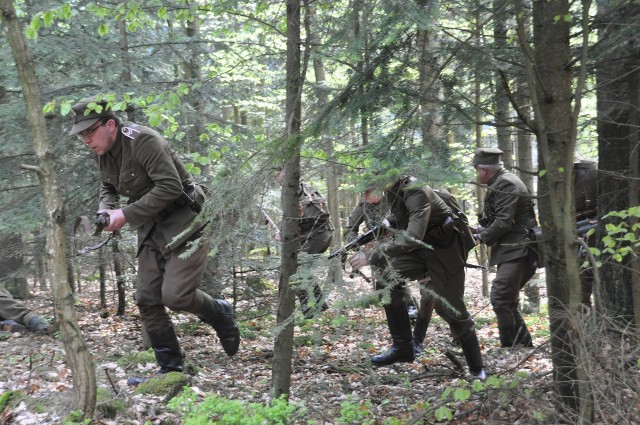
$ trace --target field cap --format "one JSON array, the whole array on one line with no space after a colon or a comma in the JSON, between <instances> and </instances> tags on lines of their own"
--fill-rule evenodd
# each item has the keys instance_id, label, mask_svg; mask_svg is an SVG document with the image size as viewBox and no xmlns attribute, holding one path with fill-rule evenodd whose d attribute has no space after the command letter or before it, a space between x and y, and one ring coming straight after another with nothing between
<instances>
[{"instance_id":1,"label":"field cap","mask_svg":"<svg viewBox=\"0 0 640 425\"><path fill-rule=\"evenodd\" d=\"M111 108L107 108L107 101L103 99L99 100L96 100L96 95L82 100L72 106L72 111L74 119L74 124L69 133L70 135L74 135L87 129L100 119L115 117L115 114Z\"/></svg>"},{"instance_id":2,"label":"field cap","mask_svg":"<svg viewBox=\"0 0 640 425\"><path fill-rule=\"evenodd\" d=\"M477 148L475 152L474 156L472 160L472 164L474 167L478 165L495 165L500 164L500 157L504 152L497 148Z\"/></svg>"}]
</instances>

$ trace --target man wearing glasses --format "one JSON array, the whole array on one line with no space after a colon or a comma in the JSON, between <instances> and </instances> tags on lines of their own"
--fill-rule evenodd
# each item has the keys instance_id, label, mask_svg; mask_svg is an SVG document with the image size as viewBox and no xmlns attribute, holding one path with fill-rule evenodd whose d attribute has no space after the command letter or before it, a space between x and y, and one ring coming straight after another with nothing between
<instances>
[{"instance_id":1,"label":"man wearing glasses","mask_svg":"<svg viewBox=\"0 0 640 425\"><path fill-rule=\"evenodd\" d=\"M130 122L122 122L115 114L107 101L96 96L81 101L72 106L75 122L69 134L75 135L97 154L101 178L99 213L108 215L108 223L103 229L107 231L118 231L127 223L138 231L138 279L135 297L143 323L148 334L161 374L183 370L183 355L170 317L165 308L192 313L214 328L226 353L231 357L238 351L240 336L231 305L225 300L215 299L198 289L206 266L209 245L201 236L206 223L199 215L204 199L203 189L195 184L179 158L162 135L150 128ZM198 249L186 258L179 258L191 246L190 242L200 244ZM129 378L129 384L136 385L149 378ZM129 198L124 207L120 202L120 195Z\"/></svg>"}]
</instances>

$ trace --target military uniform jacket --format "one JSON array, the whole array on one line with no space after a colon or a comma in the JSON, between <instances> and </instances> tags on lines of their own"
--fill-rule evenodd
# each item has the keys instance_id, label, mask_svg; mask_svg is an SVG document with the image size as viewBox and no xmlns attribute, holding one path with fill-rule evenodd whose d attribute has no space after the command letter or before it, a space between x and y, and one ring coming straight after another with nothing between
<instances>
[{"instance_id":1,"label":"military uniform jacket","mask_svg":"<svg viewBox=\"0 0 640 425\"><path fill-rule=\"evenodd\" d=\"M462 254L462 244L457 230L454 226L447 231L443 231L442 225L447 219L452 217L451 210L429 185L418 186L412 176L400 179L390 190L385 190L386 205L389 205L394 225L400 232L394 234L392 238L379 245L370 255L369 261L374 265L379 264L383 261L385 256L394 257L418 249L427 249L431 255L452 273L459 270L464 266L465 260ZM433 250L426 247L425 243L433 246Z\"/></svg>"},{"instance_id":2,"label":"military uniform jacket","mask_svg":"<svg viewBox=\"0 0 640 425\"><path fill-rule=\"evenodd\" d=\"M114 145L110 151L98 157L101 178L100 195L100 209L120 209L120 196L128 197L127 205L121 209L130 226L138 230L138 250L154 225L161 232L167 243L166 249L174 249L205 225L195 218L199 215L189 206L175 207L177 201L183 193L183 184L188 184L191 180L191 175L186 170L182 162L163 137L155 130L126 121L121 127ZM202 189L198 189L198 193L203 197ZM179 239L173 240L179 234Z\"/></svg>"},{"instance_id":3,"label":"military uniform jacket","mask_svg":"<svg viewBox=\"0 0 640 425\"><path fill-rule=\"evenodd\" d=\"M530 193L522 181L514 174L502 169L488 182L489 190L485 197L484 216L494 220L479 234L483 243L491 246L490 264L494 265L513 260L528 255L528 230L536 225L536 218Z\"/></svg>"}]
</instances>

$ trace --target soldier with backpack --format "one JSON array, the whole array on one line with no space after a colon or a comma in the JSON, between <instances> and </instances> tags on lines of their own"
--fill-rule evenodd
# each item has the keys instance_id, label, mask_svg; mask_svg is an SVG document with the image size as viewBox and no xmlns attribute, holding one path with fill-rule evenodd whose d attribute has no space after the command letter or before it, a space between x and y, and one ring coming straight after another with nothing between
<instances>
[{"instance_id":1,"label":"soldier with backpack","mask_svg":"<svg viewBox=\"0 0 640 425\"><path fill-rule=\"evenodd\" d=\"M299 203L298 234L301 241L301 251L310 254L322 254L330 247L333 239L334 229L325 199L317 189L300 180L298 192ZM300 308L306 318L312 318L318 309L323 311L329 308L323 296L322 290L318 284L313 283L313 303L309 303L309 292L305 289L299 289L297 294L300 302ZM281 186L284 180L285 172L283 168L275 179Z\"/></svg>"},{"instance_id":2,"label":"soldier with backpack","mask_svg":"<svg viewBox=\"0 0 640 425\"><path fill-rule=\"evenodd\" d=\"M377 187L382 190L395 222L394 236L378 244L374 249L359 251L349 261L354 270L370 264L382 272L378 281L378 290L389 290L390 300L384 307L391 336L393 342L391 348L384 353L372 357L371 361L374 366L385 366L400 362L413 362L415 358L411 326L403 296L402 281L420 279L429 274L434 293L446 300L446 305L438 306L438 312L449 325L454 338L459 341L471 374L480 379L485 379L486 375L474 324L464 302L465 259L463 239L458 228L460 219L434 191L430 186L419 183L416 178L404 175L396 175L378 178Z\"/></svg>"}]
</instances>

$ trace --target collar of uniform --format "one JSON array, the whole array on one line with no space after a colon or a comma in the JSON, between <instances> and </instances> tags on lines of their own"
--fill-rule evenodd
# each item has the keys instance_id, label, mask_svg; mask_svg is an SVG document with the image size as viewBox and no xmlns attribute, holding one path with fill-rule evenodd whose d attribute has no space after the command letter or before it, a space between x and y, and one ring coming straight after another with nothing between
<instances>
[{"instance_id":1,"label":"collar of uniform","mask_svg":"<svg viewBox=\"0 0 640 425\"><path fill-rule=\"evenodd\" d=\"M506 171L507 170L503 168L499 170L498 170L495 175L491 178L487 184L489 186L493 185L497 180L499 177L503 175Z\"/></svg>"},{"instance_id":2,"label":"collar of uniform","mask_svg":"<svg viewBox=\"0 0 640 425\"><path fill-rule=\"evenodd\" d=\"M119 157L122 150L122 135L120 131L118 131L117 134L116 139L112 147L109 152L112 156L112 157L116 158Z\"/></svg>"}]
</instances>

